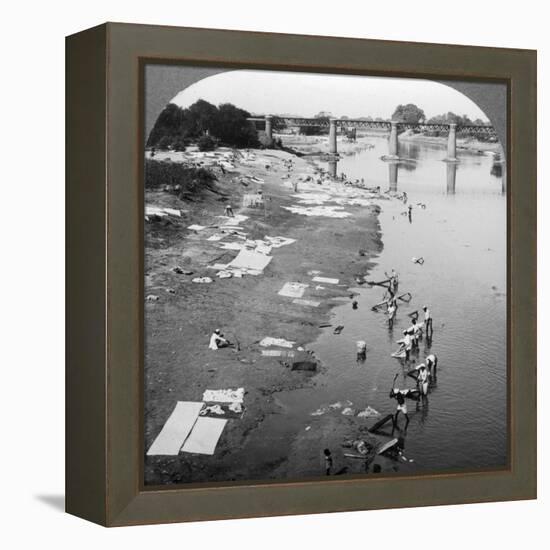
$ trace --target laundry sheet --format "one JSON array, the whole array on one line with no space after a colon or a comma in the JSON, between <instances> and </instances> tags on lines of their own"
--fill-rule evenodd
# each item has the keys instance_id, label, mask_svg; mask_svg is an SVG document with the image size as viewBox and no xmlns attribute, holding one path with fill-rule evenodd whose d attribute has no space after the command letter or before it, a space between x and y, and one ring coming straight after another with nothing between
<instances>
[{"instance_id":1,"label":"laundry sheet","mask_svg":"<svg viewBox=\"0 0 550 550\"><path fill-rule=\"evenodd\" d=\"M229 267L238 268L250 269L261 273L265 267L269 264L273 257L258 252L242 249L234 260L228 264Z\"/></svg>"},{"instance_id":2,"label":"laundry sheet","mask_svg":"<svg viewBox=\"0 0 550 550\"><path fill-rule=\"evenodd\" d=\"M289 245L297 241L295 239L278 236L274 237L267 236L266 235L265 240L269 242L273 249L274 248L279 248L283 246Z\"/></svg>"},{"instance_id":3,"label":"laundry sheet","mask_svg":"<svg viewBox=\"0 0 550 550\"><path fill-rule=\"evenodd\" d=\"M198 417L191 433L181 448L183 452L209 455L213 455L220 437L228 420L206 417Z\"/></svg>"},{"instance_id":4,"label":"laundry sheet","mask_svg":"<svg viewBox=\"0 0 550 550\"><path fill-rule=\"evenodd\" d=\"M287 282L278 293L279 295L289 297L296 298L300 298L304 295L305 290L310 285L306 284L297 282Z\"/></svg>"},{"instance_id":5,"label":"laundry sheet","mask_svg":"<svg viewBox=\"0 0 550 550\"><path fill-rule=\"evenodd\" d=\"M264 347L275 346L281 347L292 348L296 342L286 340L282 338L264 337L259 343L259 345Z\"/></svg>"},{"instance_id":6,"label":"laundry sheet","mask_svg":"<svg viewBox=\"0 0 550 550\"><path fill-rule=\"evenodd\" d=\"M172 413L165 423L162 429L147 452L148 456L161 455L177 455L196 422L199 417L199 412L203 406L203 402L186 402L178 401Z\"/></svg>"},{"instance_id":7,"label":"laundry sheet","mask_svg":"<svg viewBox=\"0 0 550 550\"><path fill-rule=\"evenodd\" d=\"M310 307L318 307L321 303L317 301L308 300L297 298L292 301L292 303L299 305Z\"/></svg>"},{"instance_id":8,"label":"laundry sheet","mask_svg":"<svg viewBox=\"0 0 550 550\"><path fill-rule=\"evenodd\" d=\"M315 276L312 280L312 281L321 283L330 284L337 284L339 283L339 279L333 278L329 278L325 277Z\"/></svg>"},{"instance_id":9,"label":"laundry sheet","mask_svg":"<svg viewBox=\"0 0 550 550\"><path fill-rule=\"evenodd\" d=\"M216 389L218 390L207 389L203 394L203 401L211 403L211 402L230 403L243 403L245 390L242 387L237 389Z\"/></svg>"}]
</instances>

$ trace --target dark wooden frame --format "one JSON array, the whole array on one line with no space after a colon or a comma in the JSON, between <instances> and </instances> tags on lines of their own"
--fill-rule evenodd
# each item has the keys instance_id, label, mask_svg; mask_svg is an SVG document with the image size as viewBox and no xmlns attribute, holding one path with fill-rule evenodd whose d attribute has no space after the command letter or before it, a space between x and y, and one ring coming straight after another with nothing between
<instances>
[{"instance_id":1,"label":"dark wooden frame","mask_svg":"<svg viewBox=\"0 0 550 550\"><path fill-rule=\"evenodd\" d=\"M66 164L67 222L66 511L106 526L342 511L536 498L536 51L521 50L151 26L108 23L67 38L67 160ZM334 479L297 482L204 485L164 490L144 490L142 480L142 416L141 373L143 350L142 188L139 184L143 144L141 129L140 73L144 59L193 64L434 78L508 82L508 282L509 468L497 471L375 478Z\"/></svg>"}]
</instances>

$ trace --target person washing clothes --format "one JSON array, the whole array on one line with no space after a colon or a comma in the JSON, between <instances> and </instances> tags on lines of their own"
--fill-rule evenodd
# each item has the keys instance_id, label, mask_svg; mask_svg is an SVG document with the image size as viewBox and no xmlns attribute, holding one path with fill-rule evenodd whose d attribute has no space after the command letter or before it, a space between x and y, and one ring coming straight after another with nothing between
<instances>
[{"instance_id":1,"label":"person washing clothes","mask_svg":"<svg viewBox=\"0 0 550 550\"><path fill-rule=\"evenodd\" d=\"M211 336L209 345L209 349L214 350L218 350L219 348L228 347L230 343L224 337L217 328Z\"/></svg>"}]
</instances>

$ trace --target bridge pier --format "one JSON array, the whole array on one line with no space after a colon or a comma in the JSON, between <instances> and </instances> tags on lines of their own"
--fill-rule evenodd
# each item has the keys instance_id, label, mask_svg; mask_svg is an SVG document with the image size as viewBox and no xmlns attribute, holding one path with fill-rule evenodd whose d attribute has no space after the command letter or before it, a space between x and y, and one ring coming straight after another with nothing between
<instances>
[{"instance_id":1,"label":"bridge pier","mask_svg":"<svg viewBox=\"0 0 550 550\"><path fill-rule=\"evenodd\" d=\"M389 151L388 160L398 160L399 158L398 142L397 121L391 121L390 124Z\"/></svg>"},{"instance_id":2,"label":"bridge pier","mask_svg":"<svg viewBox=\"0 0 550 550\"><path fill-rule=\"evenodd\" d=\"M458 159L456 155L456 123L450 123L449 126L449 131L447 149L447 157L445 160L448 162L458 162Z\"/></svg>"},{"instance_id":3,"label":"bridge pier","mask_svg":"<svg viewBox=\"0 0 550 550\"><path fill-rule=\"evenodd\" d=\"M267 140L272 141L272 116L270 115L266 115L265 118L265 132Z\"/></svg>"},{"instance_id":4,"label":"bridge pier","mask_svg":"<svg viewBox=\"0 0 550 550\"><path fill-rule=\"evenodd\" d=\"M329 153L333 155L337 155L337 135L336 118L330 118L329 123Z\"/></svg>"}]
</instances>

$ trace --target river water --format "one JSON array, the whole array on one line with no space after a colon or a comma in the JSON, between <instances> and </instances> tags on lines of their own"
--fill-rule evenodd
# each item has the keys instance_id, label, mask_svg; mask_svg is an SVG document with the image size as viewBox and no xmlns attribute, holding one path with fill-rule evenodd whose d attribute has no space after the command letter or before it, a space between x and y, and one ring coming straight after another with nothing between
<instances>
[{"instance_id":1,"label":"river water","mask_svg":"<svg viewBox=\"0 0 550 550\"><path fill-rule=\"evenodd\" d=\"M309 346L322 361L325 368L316 377L316 386L291 392L285 397L286 405L298 416L307 416L315 409L337 401L351 401L356 409L370 405L384 415L395 411L395 401L388 398L394 375L399 374L396 387L415 387L414 380L406 376L402 361L391 357L403 330L411 325L407 313L428 304L433 316L433 338L421 340L418 354L412 356L418 364L430 353L435 353L439 360L437 379L424 405L407 401L411 420L407 431L396 434L403 436L406 456L413 459L417 470L426 472L503 467L507 461L506 276L506 200L501 177L494 172L492 156L459 152L459 164L444 163L445 148L400 142L400 156L411 160L392 164L380 159L387 153L387 139L371 138L374 148L341 158L337 167L338 174L344 172L350 179L363 178L368 185L380 185L382 190L406 191L413 207L411 219L401 213L407 208L398 200L381 201L380 223L383 251L373 260L377 263L367 278L374 281L385 279L384 272L394 268L399 274L399 293L411 292L412 301L399 307L393 331L388 330L386 315L372 311L370 307L382 300L384 289L378 286L357 288L359 309L352 309L350 300L333 309L331 323L345 327L341 335L334 335L332 327L325 329L317 341ZM363 363L356 362L356 343L359 339L367 342L367 360ZM412 263L411 257L424 257L424 265ZM418 207L417 202L426 203L426 209Z\"/></svg>"}]
</instances>

